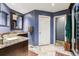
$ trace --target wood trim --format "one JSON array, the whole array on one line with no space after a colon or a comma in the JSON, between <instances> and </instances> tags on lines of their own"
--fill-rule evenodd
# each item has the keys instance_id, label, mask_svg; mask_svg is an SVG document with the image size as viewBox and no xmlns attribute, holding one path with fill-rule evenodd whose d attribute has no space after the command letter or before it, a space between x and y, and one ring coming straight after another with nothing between
<instances>
[{"instance_id":1,"label":"wood trim","mask_svg":"<svg viewBox=\"0 0 79 59\"><path fill-rule=\"evenodd\" d=\"M72 9L75 3L71 3L69 7L69 9Z\"/></svg>"},{"instance_id":2,"label":"wood trim","mask_svg":"<svg viewBox=\"0 0 79 59\"><path fill-rule=\"evenodd\" d=\"M23 54L23 55L26 55L27 51L28 51L28 40L0 49L0 56L10 56L13 55L13 56L17 56L17 55L19 56L21 54L21 55ZM20 49L23 49L23 51L20 51ZM18 51L19 50L19 51ZM22 54L21 53L22 53Z\"/></svg>"},{"instance_id":3,"label":"wood trim","mask_svg":"<svg viewBox=\"0 0 79 59\"><path fill-rule=\"evenodd\" d=\"M73 6L75 5L75 3L71 3L69 7L70 11L70 15L71 14Z\"/></svg>"}]
</instances>

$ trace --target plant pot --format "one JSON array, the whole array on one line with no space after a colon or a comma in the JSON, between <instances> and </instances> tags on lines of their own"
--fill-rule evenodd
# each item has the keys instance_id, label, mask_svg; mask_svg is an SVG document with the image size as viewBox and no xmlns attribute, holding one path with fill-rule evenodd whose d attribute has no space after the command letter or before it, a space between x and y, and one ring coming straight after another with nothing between
<instances>
[{"instance_id":1,"label":"plant pot","mask_svg":"<svg viewBox=\"0 0 79 59\"><path fill-rule=\"evenodd\" d=\"M70 51L70 43L69 42L65 42L65 46L64 47L66 51Z\"/></svg>"}]
</instances>

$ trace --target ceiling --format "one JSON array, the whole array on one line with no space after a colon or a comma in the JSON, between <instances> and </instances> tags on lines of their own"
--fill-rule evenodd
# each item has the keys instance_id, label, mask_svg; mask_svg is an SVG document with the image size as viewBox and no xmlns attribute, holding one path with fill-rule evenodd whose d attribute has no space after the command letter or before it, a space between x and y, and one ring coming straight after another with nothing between
<instances>
[{"instance_id":1,"label":"ceiling","mask_svg":"<svg viewBox=\"0 0 79 59\"><path fill-rule=\"evenodd\" d=\"M12 9L24 14L25 13L29 12L33 10L40 10L52 12L55 12L63 10L68 9L70 5L70 3L54 3L52 7L52 3L6 3L6 5Z\"/></svg>"}]
</instances>

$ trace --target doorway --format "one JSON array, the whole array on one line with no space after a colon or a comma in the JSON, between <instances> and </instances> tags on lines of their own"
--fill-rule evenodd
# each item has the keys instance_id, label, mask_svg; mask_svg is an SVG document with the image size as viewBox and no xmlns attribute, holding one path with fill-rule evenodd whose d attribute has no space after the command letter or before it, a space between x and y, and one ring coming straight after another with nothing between
<instances>
[{"instance_id":1,"label":"doorway","mask_svg":"<svg viewBox=\"0 0 79 59\"><path fill-rule=\"evenodd\" d=\"M66 15L63 15L59 16L55 16L54 19L54 44L60 46L64 46L65 40L66 42L66 36L65 38L66 34L65 35L66 31L65 29L66 23Z\"/></svg>"},{"instance_id":2,"label":"doorway","mask_svg":"<svg viewBox=\"0 0 79 59\"><path fill-rule=\"evenodd\" d=\"M39 45L45 45L50 44L50 16L39 15Z\"/></svg>"}]
</instances>

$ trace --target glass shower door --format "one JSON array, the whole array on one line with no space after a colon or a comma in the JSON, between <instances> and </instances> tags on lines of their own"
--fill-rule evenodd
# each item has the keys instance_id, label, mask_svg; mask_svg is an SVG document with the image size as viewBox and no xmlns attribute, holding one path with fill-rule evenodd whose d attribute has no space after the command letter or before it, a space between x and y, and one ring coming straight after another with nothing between
<instances>
[{"instance_id":1,"label":"glass shower door","mask_svg":"<svg viewBox=\"0 0 79 59\"><path fill-rule=\"evenodd\" d=\"M79 4L76 8L76 51L79 56Z\"/></svg>"},{"instance_id":2,"label":"glass shower door","mask_svg":"<svg viewBox=\"0 0 79 59\"><path fill-rule=\"evenodd\" d=\"M76 19L75 15L77 14L75 14L76 10L75 12L76 8L75 6L72 10L72 49L75 55L77 55L76 52Z\"/></svg>"},{"instance_id":3,"label":"glass shower door","mask_svg":"<svg viewBox=\"0 0 79 59\"><path fill-rule=\"evenodd\" d=\"M75 4L75 5L72 10L72 49L75 55L79 55L79 4Z\"/></svg>"}]
</instances>

